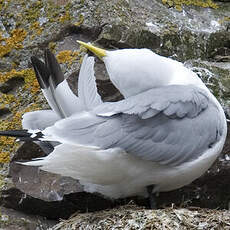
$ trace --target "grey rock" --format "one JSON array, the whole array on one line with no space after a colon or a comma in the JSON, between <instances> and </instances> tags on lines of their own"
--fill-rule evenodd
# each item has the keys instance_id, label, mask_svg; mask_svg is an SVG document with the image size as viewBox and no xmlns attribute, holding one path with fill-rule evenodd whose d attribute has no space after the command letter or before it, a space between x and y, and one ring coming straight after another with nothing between
<instances>
[{"instance_id":1,"label":"grey rock","mask_svg":"<svg viewBox=\"0 0 230 230\"><path fill-rule=\"evenodd\" d=\"M5 94L10 92L24 84L24 79L21 77L16 76L14 77L13 77L7 81L1 84L0 85L0 92L5 93Z\"/></svg>"},{"instance_id":2,"label":"grey rock","mask_svg":"<svg viewBox=\"0 0 230 230\"><path fill-rule=\"evenodd\" d=\"M9 71L14 67L18 70L30 68L30 56L35 55L42 58L44 49L48 47L53 48L53 52L57 53L66 49L79 51L79 45L75 42L77 39L94 43L108 49L143 47L149 48L162 55L184 62L190 68L197 72L207 85L218 98L224 107L226 114L230 117L229 49L230 45L229 15L230 7L229 1L220 2L217 10L184 5L182 12L166 6L159 0L113 0L109 1L75 0L31 1L19 3L15 1L7 1L2 9L0 20L0 27L5 37L10 36L12 30L19 27L27 31L27 35L22 43L23 49L13 49L2 57L0 63L1 72ZM2 202L5 206L31 213L38 214L52 218L67 217L76 210L82 211L103 209L113 206L113 202L104 199L96 195L82 192L82 188L76 180L44 172L35 167L26 167L16 162L38 157L45 155L32 143L24 145L18 149L10 165L10 175L15 185L8 184L8 190L2 192ZM173 202L180 204L187 193L186 200L191 200L192 205L214 208L218 207L225 208L229 195L229 184L226 178L229 178L229 144L227 140L223 155L210 172L189 186L177 191L160 195L159 206L169 205ZM1 102L0 118L4 121L11 121L15 115L15 111L21 111L36 103L41 108L47 108L47 103L40 92L33 96L22 80L16 76L11 80L1 83L0 88L1 95L16 95L20 100L20 106L11 111L10 104L6 105ZM99 92L104 101L113 101L120 100L122 96L109 80L103 62L96 60L95 72ZM79 61L85 52L80 52L78 57L70 65L65 63L61 64L64 73L73 91L77 94L77 77L80 65ZM59 20L68 13L66 20ZM35 27L37 21L40 26ZM213 199L206 199L209 195ZM6 165L3 171L7 171Z\"/></svg>"},{"instance_id":3,"label":"grey rock","mask_svg":"<svg viewBox=\"0 0 230 230\"><path fill-rule=\"evenodd\" d=\"M230 84L229 80L230 70L230 63L228 62L205 61L197 60L190 60L185 63L185 64L195 72L199 75L206 85L211 91L218 99L221 103L224 109L227 116L230 117L230 113L229 109L230 103Z\"/></svg>"},{"instance_id":4,"label":"grey rock","mask_svg":"<svg viewBox=\"0 0 230 230\"><path fill-rule=\"evenodd\" d=\"M1 214L0 229L9 230L17 229L18 230L45 230L50 228L57 223L57 221L51 220L47 220L47 219L43 217L27 215L21 212L12 209L8 209L3 207L1 207Z\"/></svg>"},{"instance_id":5,"label":"grey rock","mask_svg":"<svg viewBox=\"0 0 230 230\"><path fill-rule=\"evenodd\" d=\"M45 201L58 201L62 200L64 195L76 192L83 192L82 186L75 180L69 177L63 177L59 175L54 174L39 170L39 167L26 166L19 163L27 160L27 161L37 157L41 157L45 155L39 147L39 146L33 143L27 142L20 147L15 155L12 160L10 167L9 175L12 177L12 181L17 188L23 192L35 198L41 199Z\"/></svg>"}]
</instances>

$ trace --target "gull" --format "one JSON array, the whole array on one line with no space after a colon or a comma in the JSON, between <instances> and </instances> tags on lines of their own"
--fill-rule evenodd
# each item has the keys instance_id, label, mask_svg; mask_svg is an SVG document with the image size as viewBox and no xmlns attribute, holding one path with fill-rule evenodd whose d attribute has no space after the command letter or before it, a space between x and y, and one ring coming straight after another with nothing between
<instances>
[{"instance_id":1,"label":"gull","mask_svg":"<svg viewBox=\"0 0 230 230\"><path fill-rule=\"evenodd\" d=\"M114 199L138 195L148 197L157 192L169 191L183 187L202 175L208 169L221 153L226 138L227 128L225 114L219 102L195 73L188 69L181 63L159 55L147 49L127 49L111 51L104 50L83 42L79 42L104 61L107 70L111 81L123 95L124 99L117 102L102 102L95 88L95 80L91 86L87 84L88 79L95 79L93 67L94 62L88 63L87 59L94 57L87 57L81 67L80 74L83 83L78 88L78 98L81 102L81 106L74 111L65 116L46 124L41 128L31 129L20 131L1 131L0 135L8 135L15 136L20 140L27 140L53 142L58 143L48 156L23 163L26 165L37 166L42 170L67 176L77 179L86 192L97 193L109 198ZM46 95L54 95L53 91L46 87ZM83 71L87 64L91 65L91 71ZM60 91L60 98L65 99L65 92ZM96 103L91 103L93 98L97 98ZM53 109L58 115L58 111L53 105ZM59 104L59 97L56 97L57 101L55 103ZM50 100L49 96L45 97Z\"/></svg>"}]
</instances>

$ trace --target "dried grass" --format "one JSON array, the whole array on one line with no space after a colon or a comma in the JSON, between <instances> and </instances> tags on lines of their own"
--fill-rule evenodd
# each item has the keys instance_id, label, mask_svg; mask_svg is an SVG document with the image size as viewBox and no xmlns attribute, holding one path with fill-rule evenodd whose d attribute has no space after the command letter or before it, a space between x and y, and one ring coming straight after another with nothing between
<instances>
[{"instance_id":1,"label":"dried grass","mask_svg":"<svg viewBox=\"0 0 230 230\"><path fill-rule=\"evenodd\" d=\"M219 230L223 229L230 230L230 211L224 210L215 210L196 208L192 208L187 209L183 208L178 209L176 208L171 208L154 210L150 210L135 206L136 205L126 205L115 209L91 213L79 214L79 213L74 215L67 220L62 220L50 230L99 230L97 229L110 230L116 229L125 230L152 230L156 229L169 230L182 230L186 229L193 230Z\"/></svg>"}]
</instances>

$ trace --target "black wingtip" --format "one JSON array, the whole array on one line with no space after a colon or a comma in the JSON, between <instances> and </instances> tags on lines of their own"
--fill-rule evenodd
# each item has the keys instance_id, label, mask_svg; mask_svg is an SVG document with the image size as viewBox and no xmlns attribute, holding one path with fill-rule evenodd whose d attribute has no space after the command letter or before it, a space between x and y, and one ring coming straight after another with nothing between
<instances>
[{"instance_id":1,"label":"black wingtip","mask_svg":"<svg viewBox=\"0 0 230 230\"><path fill-rule=\"evenodd\" d=\"M49 74L50 76L49 70L42 61L40 61L37 57L33 56L31 58L31 62L35 72L36 77L41 88L44 89L49 87Z\"/></svg>"},{"instance_id":2,"label":"black wingtip","mask_svg":"<svg viewBox=\"0 0 230 230\"><path fill-rule=\"evenodd\" d=\"M41 132L31 133L27 131L29 130L8 130L4 131L0 131L0 136L5 136L14 137L21 141L36 141L41 140L39 139L43 137L43 134Z\"/></svg>"},{"instance_id":3,"label":"black wingtip","mask_svg":"<svg viewBox=\"0 0 230 230\"><path fill-rule=\"evenodd\" d=\"M61 70L61 68L54 54L48 49L46 49L45 52L45 63L47 68L49 69L52 80L52 81L54 84L55 88L62 82L64 81L64 75Z\"/></svg>"}]
</instances>

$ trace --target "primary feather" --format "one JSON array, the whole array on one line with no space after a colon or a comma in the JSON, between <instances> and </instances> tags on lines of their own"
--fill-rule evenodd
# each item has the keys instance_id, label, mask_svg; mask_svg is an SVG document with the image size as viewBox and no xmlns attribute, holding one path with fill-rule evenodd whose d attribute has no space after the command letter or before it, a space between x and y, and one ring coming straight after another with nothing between
<instances>
[{"instance_id":1,"label":"primary feather","mask_svg":"<svg viewBox=\"0 0 230 230\"><path fill-rule=\"evenodd\" d=\"M31 112L27 113L23 115L22 124L22 128L29 130L43 130L47 127L54 125L55 122L63 118L69 117L73 114L83 111L100 104L101 100L100 96L97 92L93 66L94 66L94 58L87 55L86 54L83 60L81 70L79 74L79 86L82 90L79 90L79 97L74 95L68 84L54 55L49 50L45 50L45 63L44 63L34 56L30 58L38 81L42 91L46 99L52 110L47 110ZM42 148L46 153L50 153L51 150L53 150L52 146L56 146L58 144L56 141L51 143L45 142L47 143L37 142Z\"/></svg>"}]
</instances>

